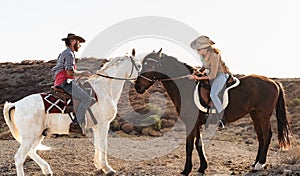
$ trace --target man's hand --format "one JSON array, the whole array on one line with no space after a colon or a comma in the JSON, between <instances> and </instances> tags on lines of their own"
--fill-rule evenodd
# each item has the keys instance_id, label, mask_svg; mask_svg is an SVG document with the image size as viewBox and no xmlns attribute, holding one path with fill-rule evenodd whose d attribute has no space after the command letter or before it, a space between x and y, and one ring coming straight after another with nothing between
<instances>
[{"instance_id":1,"label":"man's hand","mask_svg":"<svg viewBox=\"0 0 300 176\"><path fill-rule=\"evenodd\" d=\"M76 71L75 74L77 76L85 77L89 77L89 76L93 75L91 72L87 71Z\"/></svg>"}]
</instances>

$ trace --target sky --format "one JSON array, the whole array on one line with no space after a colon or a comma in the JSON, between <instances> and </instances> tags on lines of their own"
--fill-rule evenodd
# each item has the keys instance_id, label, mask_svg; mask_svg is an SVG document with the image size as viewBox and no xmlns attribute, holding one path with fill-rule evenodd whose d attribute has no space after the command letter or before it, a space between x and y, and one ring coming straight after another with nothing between
<instances>
[{"instance_id":1,"label":"sky","mask_svg":"<svg viewBox=\"0 0 300 176\"><path fill-rule=\"evenodd\" d=\"M168 0L104 0L67 0L63 1L57 0L46 1L34 0L9 0L0 2L0 62L19 62L23 60L49 60L56 59L59 54L65 47L61 39L71 32L86 38L86 42L75 56L90 57L82 55L86 46L100 33L109 27L129 19L146 16L153 16L170 18L181 22L196 30L199 34L209 36L216 44L215 46L221 50L223 59L233 74L258 74L270 77L292 78L300 77L298 61L300 59L298 54L300 37L300 25L299 21L300 15L300 1L296 0L189 0L184 1ZM145 41L139 52L138 48L136 53L144 53L160 49L160 42L149 41L149 48L145 47ZM164 51L168 54L182 59L190 57L189 54L164 46ZM133 43L129 42L121 46L127 50L131 50Z\"/></svg>"}]
</instances>

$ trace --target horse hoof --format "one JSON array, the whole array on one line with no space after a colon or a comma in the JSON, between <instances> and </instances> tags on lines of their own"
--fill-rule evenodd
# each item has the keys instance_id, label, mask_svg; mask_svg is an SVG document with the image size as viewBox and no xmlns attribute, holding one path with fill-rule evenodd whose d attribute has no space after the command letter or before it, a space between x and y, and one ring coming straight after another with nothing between
<instances>
[{"instance_id":1,"label":"horse hoof","mask_svg":"<svg viewBox=\"0 0 300 176\"><path fill-rule=\"evenodd\" d=\"M97 171L95 175L104 176L111 176L115 175L116 172L114 171L110 171L106 173L105 173L103 169L101 169Z\"/></svg>"},{"instance_id":2,"label":"horse hoof","mask_svg":"<svg viewBox=\"0 0 300 176\"><path fill-rule=\"evenodd\" d=\"M114 171L110 171L104 175L109 176L114 176L115 174L115 172Z\"/></svg>"},{"instance_id":3,"label":"horse hoof","mask_svg":"<svg viewBox=\"0 0 300 176\"><path fill-rule=\"evenodd\" d=\"M264 168L266 164L260 164L258 161L255 165L254 170L260 170L264 169Z\"/></svg>"},{"instance_id":4,"label":"horse hoof","mask_svg":"<svg viewBox=\"0 0 300 176\"><path fill-rule=\"evenodd\" d=\"M182 176L188 176L189 172L183 171L180 173Z\"/></svg>"}]
</instances>

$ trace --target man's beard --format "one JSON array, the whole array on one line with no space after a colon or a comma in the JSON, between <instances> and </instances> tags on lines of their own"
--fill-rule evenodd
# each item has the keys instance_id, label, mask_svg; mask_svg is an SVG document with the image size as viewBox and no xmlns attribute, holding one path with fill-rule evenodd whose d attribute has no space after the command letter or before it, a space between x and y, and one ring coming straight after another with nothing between
<instances>
[{"instance_id":1,"label":"man's beard","mask_svg":"<svg viewBox=\"0 0 300 176\"><path fill-rule=\"evenodd\" d=\"M79 44L75 44L74 47L74 51L78 52L79 48Z\"/></svg>"}]
</instances>

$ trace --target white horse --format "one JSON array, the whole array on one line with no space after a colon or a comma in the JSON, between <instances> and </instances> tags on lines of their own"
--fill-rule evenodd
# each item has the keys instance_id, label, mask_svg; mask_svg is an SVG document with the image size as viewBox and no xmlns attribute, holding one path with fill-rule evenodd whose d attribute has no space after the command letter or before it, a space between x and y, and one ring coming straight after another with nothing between
<instances>
[{"instance_id":1,"label":"white horse","mask_svg":"<svg viewBox=\"0 0 300 176\"><path fill-rule=\"evenodd\" d=\"M44 104L40 94L32 94L14 103L5 102L3 111L6 122L13 136L21 144L15 155L15 162L17 174L19 176L24 176L23 164L27 155L31 157L40 167L44 175L53 175L50 165L37 154L37 150L50 149L40 143L44 138L43 131L49 129L49 133L62 134L69 134L69 125L72 122L68 114L45 114ZM110 122L115 118L117 111L117 104L122 92L123 87L126 78L135 78L138 74L138 70L141 65L141 61L133 59L134 55L134 49L132 53L133 56L128 56L113 58L98 71L98 75L107 75L116 78L125 78L125 79L111 79L100 76L93 76L87 80L94 89L98 98L98 102L93 105L91 109L98 123L96 125L90 120L89 113L86 114L88 128L93 128L94 142L95 149L94 164L97 169L102 171L106 174L114 174L115 170L110 167L107 160L107 141L109 126Z\"/></svg>"}]
</instances>

